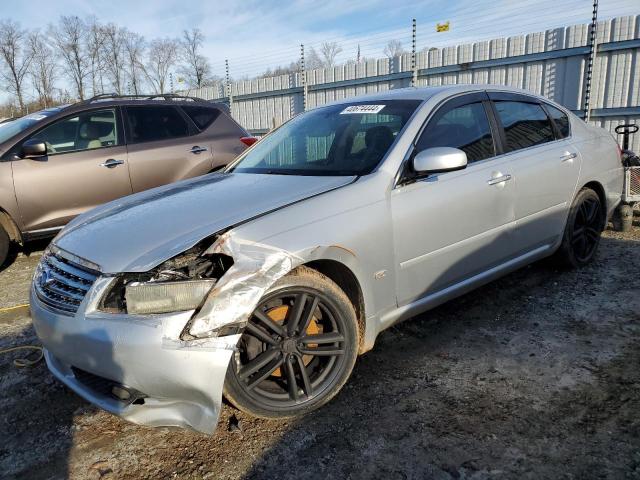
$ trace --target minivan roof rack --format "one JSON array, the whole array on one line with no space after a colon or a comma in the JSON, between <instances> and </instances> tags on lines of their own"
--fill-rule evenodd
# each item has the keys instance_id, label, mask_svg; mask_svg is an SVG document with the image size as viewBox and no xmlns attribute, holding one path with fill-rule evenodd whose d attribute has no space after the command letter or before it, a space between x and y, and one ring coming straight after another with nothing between
<instances>
[{"instance_id":1,"label":"minivan roof rack","mask_svg":"<svg viewBox=\"0 0 640 480\"><path fill-rule=\"evenodd\" d=\"M75 105L89 104L94 102L115 99L128 99L151 100L159 99L166 100L188 100L196 102L213 103L198 97L178 95L171 93L167 93L148 95L123 95L115 93L103 93L91 97L91 98L78 102Z\"/></svg>"}]
</instances>

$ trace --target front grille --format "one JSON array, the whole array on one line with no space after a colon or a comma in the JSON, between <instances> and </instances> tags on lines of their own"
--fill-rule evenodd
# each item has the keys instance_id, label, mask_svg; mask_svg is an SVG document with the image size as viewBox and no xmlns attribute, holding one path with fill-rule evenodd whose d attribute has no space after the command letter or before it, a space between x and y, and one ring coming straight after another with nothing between
<instances>
[{"instance_id":1,"label":"front grille","mask_svg":"<svg viewBox=\"0 0 640 480\"><path fill-rule=\"evenodd\" d=\"M68 313L74 313L78 310L79 306L98 276L98 272L79 265L55 254L47 254L41 261L34 282L37 295L40 300L47 305L57 310Z\"/></svg>"}]
</instances>

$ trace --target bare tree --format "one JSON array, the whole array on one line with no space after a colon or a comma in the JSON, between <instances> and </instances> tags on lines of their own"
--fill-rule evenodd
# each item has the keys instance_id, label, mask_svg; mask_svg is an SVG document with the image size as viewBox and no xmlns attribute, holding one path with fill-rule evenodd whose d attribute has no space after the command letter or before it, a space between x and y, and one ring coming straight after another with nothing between
<instances>
[{"instance_id":1,"label":"bare tree","mask_svg":"<svg viewBox=\"0 0 640 480\"><path fill-rule=\"evenodd\" d=\"M69 76L75 86L78 98L83 101L85 95L85 82L86 78L89 73L89 63L86 52L86 42L88 29L86 24L78 16L62 16L56 28L50 26L50 32L63 63L65 73Z\"/></svg>"},{"instance_id":2,"label":"bare tree","mask_svg":"<svg viewBox=\"0 0 640 480\"><path fill-rule=\"evenodd\" d=\"M105 68L104 64L103 53L105 41L103 28L94 17L89 23L86 41L86 49L89 60L89 69L91 78L92 90L93 95L100 93L104 93L104 72Z\"/></svg>"},{"instance_id":3,"label":"bare tree","mask_svg":"<svg viewBox=\"0 0 640 480\"><path fill-rule=\"evenodd\" d=\"M324 67L331 67L335 66L335 60L338 54L343 50L341 46L336 42L326 42L321 45L320 49L321 59L323 63Z\"/></svg>"},{"instance_id":4,"label":"bare tree","mask_svg":"<svg viewBox=\"0 0 640 480\"><path fill-rule=\"evenodd\" d=\"M324 64L318 53L314 47L310 47L306 55L305 64L305 69L314 69L323 68Z\"/></svg>"},{"instance_id":5,"label":"bare tree","mask_svg":"<svg viewBox=\"0 0 640 480\"><path fill-rule=\"evenodd\" d=\"M19 24L10 20L0 21L0 55L5 67L0 72L0 77L8 90L16 95L21 112L24 111L25 105L23 91L24 86L23 82L28 71L32 57L31 50L28 48L26 31L20 28Z\"/></svg>"},{"instance_id":6,"label":"bare tree","mask_svg":"<svg viewBox=\"0 0 640 480\"><path fill-rule=\"evenodd\" d=\"M208 81L211 74L211 67L207 58L200 53L204 40L204 36L199 29L194 28L190 31L186 30L183 31L183 37L180 43L181 49L181 56L186 65L179 71L185 76L190 87L200 88Z\"/></svg>"},{"instance_id":7,"label":"bare tree","mask_svg":"<svg viewBox=\"0 0 640 480\"><path fill-rule=\"evenodd\" d=\"M274 68L275 69L268 68L264 73L259 76L265 78L282 75L285 75L298 72L300 70L300 66L298 62L292 62L288 66L284 66L280 65Z\"/></svg>"},{"instance_id":8,"label":"bare tree","mask_svg":"<svg viewBox=\"0 0 640 480\"><path fill-rule=\"evenodd\" d=\"M179 43L178 39L165 38L163 39L155 39L150 43L147 55L147 60L144 66L145 75L156 93L164 93L167 79L170 69L176 64L178 59Z\"/></svg>"},{"instance_id":9,"label":"bare tree","mask_svg":"<svg viewBox=\"0 0 640 480\"><path fill-rule=\"evenodd\" d=\"M390 60L403 54L405 51L400 40L392 40L387 43L384 49L384 53Z\"/></svg>"},{"instance_id":10,"label":"bare tree","mask_svg":"<svg viewBox=\"0 0 640 480\"><path fill-rule=\"evenodd\" d=\"M125 41L126 31L122 28L118 27L112 23L102 26L104 41L104 54L106 70L109 78L114 89L117 94L122 94L124 90L125 60Z\"/></svg>"},{"instance_id":11,"label":"bare tree","mask_svg":"<svg viewBox=\"0 0 640 480\"><path fill-rule=\"evenodd\" d=\"M55 76L57 68L56 60L52 50L48 45L48 43L41 33L36 30L31 33L29 37L29 47L32 57L31 65L29 70L33 85L38 94L40 105L46 108L52 105L55 88Z\"/></svg>"},{"instance_id":12,"label":"bare tree","mask_svg":"<svg viewBox=\"0 0 640 480\"><path fill-rule=\"evenodd\" d=\"M124 38L124 46L126 57L126 66L128 73L128 78L133 94L138 95L142 86L142 76L144 71L143 58L145 47L145 38L134 32L127 31Z\"/></svg>"}]
</instances>

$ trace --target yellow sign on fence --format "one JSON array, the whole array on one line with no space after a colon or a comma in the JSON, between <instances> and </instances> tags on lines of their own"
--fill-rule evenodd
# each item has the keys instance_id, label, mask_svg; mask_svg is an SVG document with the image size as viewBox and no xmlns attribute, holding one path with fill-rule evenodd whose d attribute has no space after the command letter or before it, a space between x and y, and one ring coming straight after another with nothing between
<instances>
[{"instance_id":1,"label":"yellow sign on fence","mask_svg":"<svg viewBox=\"0 0 640 480\"><path fill-rule=\"evenodd\" d=\"M449 31L450 27L450 23L448 20L446 23L440 24L442 23L437 23L436 26L436 31L439 32L444 32Z\"/></svg>"}]
</instances>

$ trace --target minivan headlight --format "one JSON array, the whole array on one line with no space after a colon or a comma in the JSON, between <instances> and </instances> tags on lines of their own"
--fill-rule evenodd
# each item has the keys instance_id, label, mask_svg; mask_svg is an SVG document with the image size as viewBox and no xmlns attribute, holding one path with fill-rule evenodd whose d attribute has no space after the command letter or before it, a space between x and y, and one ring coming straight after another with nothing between
<instances>
[{"instance_id":1,"label":"minivan headlight","mask_svg":"<svg viewBox=\"0 0 640 480\"><path fill-rule=\"evenodd\" d=\"M125 296L127 313L136 315L155 314L192 310L198 308L202 303L217 281L215 279L194 280L165 282L132 282L125 287Z\"/></svg>"}]
</instances>

